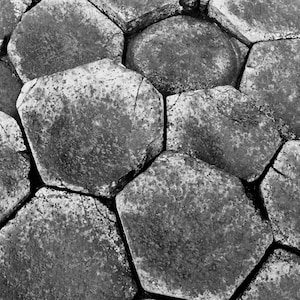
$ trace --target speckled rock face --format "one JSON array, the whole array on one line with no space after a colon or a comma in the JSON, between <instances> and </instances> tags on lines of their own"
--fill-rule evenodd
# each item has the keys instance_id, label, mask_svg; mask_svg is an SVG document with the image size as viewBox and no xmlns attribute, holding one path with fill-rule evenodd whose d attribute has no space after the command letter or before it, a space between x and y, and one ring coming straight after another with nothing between
<instances>
[{"instance_id":1,"label":"speckled rock face","mask_svg":"<svg viewBox=\"0 0 300 300\"><path fill-rule=\"evenodd\" d=\"M300 60L300 40L284 40L278 41L259 43L254 45L250 53L242 79L240 89L243 92L263 102L268 103L278 118L282 118L299 137L300 135L300 107L299 103L300 93L300 82L299 78Z\"/></svg>"},{"instance_id":2,"label":"speckled rock face","mask_svg":"<svg viewBox=\"0 0 300 300\"><path fill-rule=\"evenodd\" d=\"M35 195L32 201L20 210L15 219L9 222L0 232L0 286L1 294L0 298L8 300L23 299L97 299L101 300L112 299L132 299L136 289L132 279L122 242L117 232L115 224L115 216L105 207L92 198L44 188Z\"/></svg>"},{"instance_id":3,"label":"speckled rock face","mask_svg":"<svg viewBox=\"0 0 300 300\"><path fill-rule=\"evenodd\" d=\"M277 249L271 256L261 270L254 282L251 283L249 288L243 295L240 300L289 300L293 299L294 300L300 299L300 260L299 256Z\"/></svg>"},{"instance_id":4,"label":"speckled rock face","mask_svg":"<svg viewBox=\"0 0 300 300\"><path fill-rule=\"evenodd\" d=\"M167 98L167 116L168 120L167 135L167 150L183 151L196 158L201 159L222 169L238 177L251 181L257 178L262 172L273 156L280 145L281 139L272 119L266 116L263 108L259 106L255 99L251 99L230 86L224 86L211 89L183 93L179 95L172 95Z\"/></svg>"},{"instance_id":5,"label":"speckled rock face","mask_svg":"<svg viewBox=\"0 0 300 300\"><path fill-rule=\"evenodd\" d=\"M123 31L127 33L136 31L149 25L160 20L175 14L183 10L179 4L179 0L142 0L144 1L136 0L91 0L90 2L94 3L98 8L112 19Z\"/></svg>"},{"instance_id":6,"label":"speckled rock face","mask_svg":"<svg viewBox=\"0 0 300 300\"><path fill-rule=\"evenodd\" d=\"M129 42L126 63L128 67L139 72L149 79L160 92L167 94L177 93L188 90L193 90L235 83L243 60L248 48L222 32L217 25L211 23L187 16L176 16L157 23L150 26Z\"/></svg>"},{"instance_id":7,"label":"speckled rock face","mask_svg":"<svg viewBox=\"0 0 300 300\"><path fill-rule=\"evenodd\" d=\"M16 69L21 79L25 82L35 78L68 69L94 61L105 58L115 59L117 61L121 61L124 39L122 31L104 15L86 0L44 0L39 3L24 16L14 32L8 46L8 54Z\"/></svg>"},{"instance_id":8,"label":"speckled rock face","mask_svg":"<svg viewBox=\"0 0 300 300\"><path fill-rule=\"evenodd\" d=\"M276 240L295 247L300 247L300 219L299 221L300 207L299 199L300 195L300 141L289 141L284 145L275 162L272 169L270 169L262 183L261 188L262 192L272 225L275 237Z\"/></svg>"},{"instance_id":9,"label":"speckled rock face","mask_svg":"<svg viewBox=\"0 0 300 300\"><path fill-rule=\"evenodd\" d=\"M25 154L26 148L24 144L20 128L18 126L15 120L11 117L0 111L0 219L7 215L23 200L29 195L30 189L30 185L28 177L30 166L29 157Z\"/></svg>"},{"instance_id":10,"label":"speckled rock face","mask_svg":"<svg viewBox=\"0 0 300 300\"><path fill-rule=\"evenodd\" d=\"M52 186L67 187L76 191L80 191L107 197L113 196L126 182L123 177L128 174L138 172L144 163L156 156L162 150L163 136L163 101L161 96L148 81L138 74L106 59L46 77L31 81L24 85L17 103L18 110L38 169L44 182Z\"/></svg>"},{"instance_id":11,"label":"speckled rock face","mask_svg":"<svg viewBox=\"0 0 300 300\"><path fill-rule=\"evenodd\" d=\"M271 0L267 1L263 0L255 0L251 1L247 0L211 0L209 3L209 16L215 19L232 32L247 43L286 38L293 38L300 37L300 23L298 18L300 11L300 4L299 0L291 0L287 1L283 0Z\"/></svg>"},{"instance_id":12,"label":"speckled rock face","mask_svg":"<svg viewBox=\"0 0 300 300\"><path fill-rule=\"evenodd\" d=\"M259 260L272 240L269 226L261 221L250 201L245 195L241 184L238 179L210 166L202 161L193 159L186 155L169 152L165 152L152 164L150 168L127 185L116 197L117 207L137 272L143 287L146 291L153 292L164 295L188 299L229 299L235 289L252 269Z\"/></svg>"}]
</instances>

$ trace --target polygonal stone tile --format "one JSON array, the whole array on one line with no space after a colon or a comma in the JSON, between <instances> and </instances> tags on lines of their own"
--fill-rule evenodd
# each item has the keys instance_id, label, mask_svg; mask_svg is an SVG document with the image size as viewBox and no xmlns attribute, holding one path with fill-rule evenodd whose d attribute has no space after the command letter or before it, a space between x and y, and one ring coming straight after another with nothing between
<instances>
[{"instance_id":1,"label":"polygonal stone tile","mask_svg":"<svg viewBox=\"0 0 300 300\"><path fill-rule=\"evenodd\" d=\"M300 193L300 141L288 141L283 147L274 163L273 167L269 171L266 176L261 185L261 190L273 229L276 240L289 245L300 248L300 221L299 217L300 211L300 205L299 201Z\"/></svg>"},{"instance_id":2,"label":"polygonal stone tile","mask_svg":"<svg viewBox=\"0 0 300 300\"><path fill-rule=\"evenodd\" d=\"M9 300L22 299L97 299L101 300L114 299L132 299L136 290L129 268L122 241L117 232L115 216L105 207L94 199L89 197L44 188L37 192L31 202L21 209L15 218L2 228L0 234L0 281L1 299Z\"/></svg>"},{"instance_id":3,"label":"polygonal stone tile","mask_svg":"<svg viewBox=\"0 0 300 300\"><path fill-rule=\"evenodd\" d=\"M0 111L0 219L8 214L23 200L29 195L30 189L30 183L28 178L30 167L29 157L25 154L26 148L24 144L21 131L15 120L11 117Z\"/></svg>"},{"instance_id":4,"label":"polygonal stone tile","mask_svg":"<svg viewBox=\"0 0 300 300\"><path fill-rule=\"evenodd\" d=\"M111 21L86 0L43 0L28 12L24 16L14 31L8 46L8 54L23 82L42 76L52 74L56 72L68 69L94 61L105 58L114 59L120 63L123 50L124 37L122 31Z\"/></svg>"},{"instance_id":5,"label":"polygonal stone tile","mask_svg":"<svg viewBox=\"0 0 300 300\"><path fill-rule=\"evenodd\" d=\"M150 83L138 74L106 59L45 77L26 83L16 104L39 172L43 180L47 185L63 187L78 191L109 197L114 195L126 182L125 177L129 174L133 175L141 170L142 166L162 151L163 143L163 99Z\"/></svg>"},{"instance_id":6,"label":"polygonal stone tile","mask_svg":"<svg viewBox=\"0 0 300 300\"><path fill-rule=\"evenodd\" d=\"M243 300L295 300L300 299L300 257L294 254L279 249L274 252L260 271L257 276L248 289L239 299Z\"/></svg>"},{"instance_id":7,"label":"polygonal stone tile","mask_svg":"<svg viewBox=\"0 0 300 300\"><path fill-rule=\"evenodd\" d=\"M187 16L175 16L151 25L129 42L126 61L128 67L139 72L149 79L158 90L166 94L170 94L177 93L188 90L194 90L235 83L248 48L226 34L220 30L218 26L212 23Z\"/></svg>"},{"instance_id":8,"label":"polygonal stone tile","mask_svg":"<svg viewBox=\"0 0 300 300\"><path fill-rule=\"evenodd\" d=\"M270 0L266 1L262 0L254 0L250 1L246 0L211 0L209 3L209 16L216 19L220 23L236 35L242 40L247 43L254 43L260 41L288 38L293 38L300 37L300 23L298 18L300 11L300 4L299 0L291 0L287 1L281 0Z\"/></svg>"},{"instance_id":9,"label":"polygonal stone tile","mask_svg":"<svg viewBox=\"0 0 300 300\"><path fill-rule=\"evenodd\" d=\"M167 150L181 150L196 158L201 159L222 169L238 177L251 181L257 178L263 171L282 142L273 120L267 116L263 108L259 106L255 99L251 99L230 86L225 86L207 90L201 90L193 92L188 92L167 97L167 116L168 120L167 135Z\"/></svg>"},{"instance_id":10,"label":"polygonal stone tile","mask_svg":"<svg viewBox=\"0 0 300 300\"><path fill-rule=\"evenodd\" d=\"M300 135L300 107L298 103L300 95L300 82L299 78L300 60L300 40L283 40L281 41L266 42L255 44L251 50L242 79L240 87L241 91L263 102L267 103L272 109L276 117L283 119L298 136Z\"/></svg>"},{"instance_id":11,"label":"polygonal stone tile","mask_svg":"<svg viewBox=\"0 0 300 300\"><path fill-rule=\"evenodd\" d=\"M112 19L123 31L127 33L131 32L136 31L162 19L168 17L177 13L183 10L179 4L179 0L146 0L142 1L138 0L90 0L93 4Z\"/></svg>"},{"instance_id":12,"label":"polygonal stone tile","mask_svg":"<svg viewBox=\"0 0 300 300\"><path fill-rule=\"evenodd\" d=\"M137 272L143 288L147 291L170 296L196 300L203 299L228 299L262 257L267 247L272 242L272 236L268 224L261 221L251 202L246 196L242 185L237 178L231 176L199 160L195 160L184 154L165 152L152 164L150 168L127 185L116 197L117 207Z\"/></svg>"}]
</instances>

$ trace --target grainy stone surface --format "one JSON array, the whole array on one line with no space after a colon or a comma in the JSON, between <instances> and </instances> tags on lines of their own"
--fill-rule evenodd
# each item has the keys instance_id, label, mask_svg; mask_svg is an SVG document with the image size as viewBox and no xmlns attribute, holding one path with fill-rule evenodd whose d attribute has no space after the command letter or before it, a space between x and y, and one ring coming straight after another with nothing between
<instances>
[{"instance_id":1,"label":"grainy stone surface","mask_svg":"<svg viewBox=\"0 0 300 300\"><path fill-rule=\"evenodd\" d=\"M218 87L208 90L201 90L174 95L167 97L167 117L168 121L167 134L167 150L183 151L196 158L201 159L222 169L238 177L251 181L257 178L263 171L273 156L280 145L281 139L273 121L259 105L255 100L246 96L230 86Z\"/></svg>"},{"instance_id":2,"label":"grainy stone surface","mask_svg":"<svg viewBox=\"0 0 300 300\"><path fill-rule=\"evenodd\" d=\"M261 270L254 281L250 285L249 289L238 299L243 300L295 300L300 299L300 257L294 254L278 249L271 256Z\"/></svg>"},{"instance_id":3,"label":"grainy stone surface","mask_svg":"<svg viewBox=\"0 0 300 300\"><path fill-rule=\"evenodd\" d=\"M260 41L272 40L276 39L300 37L300 23L298 18L300 11L300 4L299 0L271 0L267 1L263 0L211 0L209 3L209 16L214 18L224 26L235 34L241 39L247 43L252 43Z\"/></svg>"},{"instance_id":4,"label":"grainy stone surface","mask_svg":"<svg viewBox=\"0 0 300 300\"><path fill-rule=\"evenodd\" d=\"M29 195L30 187L29 178L28 178L30 167L29 157L25 154L26 148L23 141L21 131L15 120L11 117L0 111L0 219L7 215L23 200Z\"/></svg>"},{"instance_id":5,"label":"grainy stone surface","mask_svg":"<svg viewBox=\"0 0 300 300\"><path fill-rule=\"evenodd\" d=\"M137 272L145 290L160 294L188 299L229 299L235 289L261 258L266 248L272 242L272 236L268 224L261 221L249 199L245 196L243 187L237 178L231 176L199 160L195 160L184 154L165 152L152 164L150 168L127 185L116 197L117 207Z\"/></svg>"},{"instance_id":6,"label":"grainy stone surface","mask_svg":"<svg viewBox=\"0 0 300 300\"><path fill-rule=\"evenodd\" d=\"M300 210L300 205L299 201L300 193L300 141L288 141L283 147L274 163L273 168L270 169L262 183L261 188L262 193L271 222L276 240L289 245L300 248L300 222L299 218Z\"/></svg>"},{"instance_id":7,"label":"grainy stone surface","mask_svg":"<svg viewBox=\"0 0 300 300\"><path fill-rule=\"evenodd\" d=\"M44 182L49 185L54 186L66 187L73 190L109 197L114 195L126 182L123 177L130 173L137 173L144 164L162 151L163 137L163 101L161 96L149 82L139 74L109 60L105 59L46 77L31 81L24 85L20 96L17 102L17 106L37 167Z\"/></svg>"},{"instance_id":8,"label":"grainy stone surface","mask_svg":"<svg viewBox=\"0 0 300 300\"><path fill-rule=\"evenodd\" d=\"M114 299L132 299L136 291L135 284L132 279L122 242L117 232L115 216L105 207L94 199L90 197L42 188L28 204L19 211L15 219L9 222L0 232L0 286L1 294L0 299L10 300L25 299L97 299L101 300Z\"/></svg>"},{"instance_id":9,"label":"grainy stone surface","mask_svg":"<svg viewBox=\"0 0 300 300\"><path fill-rule=\"evenodd\" d=\"M247 47L239 43L233 38L229 38L225 33L220 30L218 26L212 23L188 16L175 16L154 24L150 26L131 40L129 42L126 61L127 66L139 72L149 79L156 88L163 93L168 94L177 93L188 90L195 90L203 88L209 88L220 85L234 84L239 73Z\"/></svg>"},{"instance_id":10,"label":"grainy stone surface","mask_svg":"<svg viewBox=\"0 0 300 300\"><path fill-rule=\"evenodd\" d=\"M115 59L117 61L121 61L124 39L122 31L111 21L86 0L44 0L39 3L26 14L16 28L8 45L8 54L23 82L42 76L52 74L56 72L68 69L94 61L105 58Z\"/></svg>"},{"instance_id":11,"label":"grainy stone surface","mask_svg":"<svg viewBox=\"0 0 300 300\"><path fill-rule=\"evenodd\" d=\"M300 135L300 107L298 103L300 95L300 81L299 77L300 61L300 40L284 40L280 41L276 41L259 43L255 44L251 50L241 82L240 89L243 92L269 105L274 112L274 116L278 118L282 118L299 137Z\"/></svg>"}]
</instances>

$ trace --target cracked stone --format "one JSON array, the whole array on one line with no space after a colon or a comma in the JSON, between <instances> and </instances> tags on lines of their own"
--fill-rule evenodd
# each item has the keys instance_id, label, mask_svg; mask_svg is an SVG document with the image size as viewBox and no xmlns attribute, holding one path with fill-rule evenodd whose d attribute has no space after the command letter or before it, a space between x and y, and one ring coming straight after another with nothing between
<instances>
[{"instance_id":1,"label":"cracked stone","mask_svg":"<svg viewBox=\"0 0 300 300\"><path fill-rule=\"evenodd\" d=\"M42 76L51 74L105 58L109 58L120 62L123 50L124 39L122 31L111 21L91 4L86 0L43 0L26 13L14 31L8 46L8 54L18 73L23 82Z\"/></svg>"},{"instance_id":2,"label":"cracked stone","mask_svg":"<svg viewBox=\"0 0 300 300\"><path fill-rule=\"evenodd\" d=\"M175 16L154 24L145 29L129 42L126 61L128 67L139 72L149 79L156 88L161 92L165 94L173 94L188 90L194 90L235 83L248 48L226 34L215 24L188 16Z\"/></svg>"},{"instance_id":3,"label":"cracked stone","mask_svg":"<svg viewBox=\"0 0 300 300\"><path fill-rule=\"evenodd\" d=\"M250 285L249 289L238 299L243 300L279 300L277 299L283 300L300 299L300 292L299 288L300 284L300 259L297 255L278 249L272 254L258 274L255 280Z\"/></svg>"},{"instance_id":4,"label":"cracked stone","mask_svg":"<svg viewBox=\"0 0 300 300\"><path fill-rule=\"evenodd\" d=\"M271 0L267 1L261 0L211 0L208 7L209 15L210 17L215 19L222 25L246 43L253 43L261 41L291 38L300 38L300 23L298 18L300 11L300 4L299 0L292 0L288 1L282 0Z\"/></svg>"},{"instance_id":5,"label":"cracked stone","mask_svg":"<svg viewBox=\"0 0 300 300\"><path fill-rule=\"evenodd\" d=\"M105 59L99 61L31 81L24 85L20 96L17 101L17 107L39 172L43 181L50 186L66 187L72 190L88 193L99 196L111 197L126 184L126 176L137 174L145 164L161 152L163 145L163 98L152 85L139 74L109 60Z\"/></svg>"},{"instance_id":6,"label":"cracked stone","mask_svg":"<svg viewBox=\"0 0 300 300\"><path fill-rule=\"evenodd\" d=\"M136 269L143 288L147 291L167 296L177 297L191 300L208 299L228 299L262 257L266 249L272 241L272 235L268 223L261 220L252 203L245 195L243 186L238 179L221 171L199 160L193 159L182 153L165 152L158 157L147 170L132 181L116 196L116 204Z\"/></svg>"},{"instance_id":7,"label":"cracked stone","mask_svg":"<svg viewBox=\"0 0 300 300\"><path fill-rule=\"evenodd\" d=\"M18 212L16 217L0 230L0 281L1 299L9 300L22 299L97 299L101 300L112 299L132 299L136 291L136 287L131 275L122 241L117 232L115 217L107 208L100 203L96 204L93 198L50 189L44 188L37 192L34 198Z\"/></svg>"},{"instance_id":8,"label":"cracked stone","mask_svg":"<svg viewBox=\"0 0 300 300\"><path fill-rule=\"evenodd\" d=\"M240 89L243 92L259 100L264 103L267 103L274 112L274 116L283 120L298 137L300 134L300 107L298 103L300 95L300 82L299 78L300 58L300 40L284 40L280 41L266 42L255 44L251 50L241 82Z\"/></svg>"},{"instance_id":9,"label":"cracked stone","mask_svg":"<svg viewBox=\"0 0 300 300\"><path fill-rule=\"evenodd\" d=\"M188 92L167 97L167 116L168 120L167 135L167 150L182 151L196 158L200 159L216 166L240 178L250 181L257 179L271 159L281 144L281 139L276 127L274 121L260 105L255 100L241 93L237 90L230 86L218 87L208 90L200 90L193 92Z\"/></svg>"},{"instance_id":10,"label":"cracked stone","mask_svg":"<svg viewBox=\"0 0 300 300\"><path fill-rule=\"evenodd\" d=\"M283 147L274 163L273 167L269 171L266 176L261 185L261 190L269 216L271 221L274 234L276 240L294 247L300 247L300 222L299 218L300 210L300 205L299 201L300 193L300 141L288 141Z\"/></svg>"}]
</instances>

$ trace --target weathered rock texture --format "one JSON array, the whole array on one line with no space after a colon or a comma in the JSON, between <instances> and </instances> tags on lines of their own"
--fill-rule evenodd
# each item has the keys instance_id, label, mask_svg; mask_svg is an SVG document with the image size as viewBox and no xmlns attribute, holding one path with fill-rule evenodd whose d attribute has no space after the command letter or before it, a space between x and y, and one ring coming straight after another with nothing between
<instances>
[{"instance_id":1,"label":"weathered rock texture","mask_svg":"<svg viewBox=\"0 0 300 300\"><path fill-rule=\"evenodd\" d=\"M300 204L299 200L300 194L300 141L288 141L283 147L274 163L273 168L270 169L262 183L261 188L262 193L271 222L276 240L295 247L300 247L300 221L299 217L300 211Z\"/></svg>"},{"instance_id":2,"label":"weathered rock texture","mask_svg":"<svg viewBox=\"0 0 300 300\"><path fill-rule=\"evenodd\" d=\"M250 201L244 194L243 187L237 178L231 176L199 160L195 160L184 154L165 152L153 163L150 168L127 185L116 197L117 207L133 259L142 285L146 291L187 299L228 299L236 288L261 258L266 248L272 242L272 236L268 225L261 220Z\"/></svg>"},{"instance_id":3,"label":"weathered rock texture","mask_svg":"<svg viewBox=\"0 0 300 300\"><path fill-rule=\"evenodd\" d=\"M183 151L196 158L201 159L222 169L238 177L251 181L257 178L263 171L273 156L280 145L281 139L277 130L274 122L259 105L255 100L246 96L230 86L224 86L211 89L183 93L179 95L172 95L167 98L167 117L168 121L167 134L167 150Z\"/></svg>"},{"instance_id":4,"label":"weathered rock texture","mask_svg":"<svg viewBox=\"0 0 300 300\"><path fill-rule=\"evenodd\" d=\"M291 0L287 1L283 0L271 0L267 1L263 0L211 0L209 3L209 16L215 19L245 42L248 43L254 43L260 41L288 38L293 38L300 37L300 23L298 18L300 11L300 4L299 0Z\"/></svg>"},{"instance_id":5,"label":"weathered rock texture","mask_svg":"<svg viewBox=\"0 0 300 300\"><path fill-rule=\"evenodd\" d=\"M161 96L149 82L139 74L106 59L28 82L23 88L17 103L18 110L38 169L43 180L47 185L65 187L78 191L109 197L114 195L126 182L124 176L139 172L143 165L162 151L163 141L163 101Z\"/></svg>"},{"instance_id":6,"label":"weathered rock texture","mask_svg":"<svg viewBox=\"0 0 300 300\"><path fill-rule=\"evenodd\" d=\"M9 222L0 232L0 286L1 294L0 298L8 300L27 299L96 299L102 300L113 299L132 299L136 289L132 279L125 253L124 247L116 229L115 216L105 207L92 198L44 188L37 192L31 202L19 211L15 219Z\"/></svg>"},{"instance_id":7,"label":"weathered rock texture","mask_svg":"<svg viewBox=\"0 0 300 300\"><path fill-rule=\"evenodd\" d=\"M23 82L42 76L52 74L56 72L68 69L94 61L105 58L115 59L117 61L121 61L124 39L122 31L104 15L86 0L43 0L27 13L24 16L14 31L8 46L8 54Z\"/></svg>"},{"instance_id":8,"label":"weathered rock texture","mask_svg":"<svg viewBox=\"0 0 300 300\"><path fill-rule=\"evenodd\" d=\"M251 50L242 79L240 87L241 91L269 105L274 112L274 116L278 118L282 118L299 137L300 133L300 108L299 104L300 92L300 82L299 78L300 60L300 40L283 40L279 41L267 42L255 44Z\"/></svg>"},{"instance_id":9,"label":"weathered rock texture","mask_svg":"<svg viewBox=\"0 0 300 300\"><path fill-rule=\"evenodd\" d=\"M170 94L177 93L188 90L194 90L235 83L248 48L226 34L220 30L218 26L212 23L187 16L175 16L154 24L145 29L129 42L126 61L127 66L139 72L149 79L158 90L166 94Z\"/></svg>"}]
</instances>

